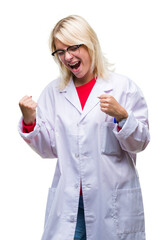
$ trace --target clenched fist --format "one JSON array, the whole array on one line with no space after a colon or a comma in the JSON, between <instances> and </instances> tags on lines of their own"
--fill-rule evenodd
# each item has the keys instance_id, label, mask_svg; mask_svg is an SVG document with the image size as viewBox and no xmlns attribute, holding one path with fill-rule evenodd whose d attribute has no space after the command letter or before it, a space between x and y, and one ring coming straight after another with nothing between
<instances>
[{"instance_id":1,"label":"clenched fist","mask_svg":"<svg viewBox=\"0 0 168 240\"><path fill-rule=\"evenodd\" d=\"M117 122L121 121L121 120L126 118L128 117L128 113L127 112L116 100L113 96L107 94L103 94L98 98L100 99L100 103L101 111L105 112L107 114L116 118Z\"/></svg>"},{"instance_id":2,"label":"clenched fist","mask_svg":"<svg viewBox=\"0 0 168 240\"><path fill-rule=\"evenodd\" d=\"M32 96L25 96L20 100L19 105L23 116L24 122L25 124L30 125L28 124L33 124L35 122L36 118L36 110L37 104L36 102L32 100Z\"/></svg>"}]
</instances>

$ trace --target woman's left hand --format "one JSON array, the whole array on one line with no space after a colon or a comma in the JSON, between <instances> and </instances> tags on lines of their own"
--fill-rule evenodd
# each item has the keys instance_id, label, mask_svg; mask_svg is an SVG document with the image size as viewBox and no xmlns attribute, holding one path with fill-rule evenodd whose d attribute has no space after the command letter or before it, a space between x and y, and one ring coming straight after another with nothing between
<instances>
[{"instance_id":1,"label":"woman's left hand","mask_svg":"<svg viewBox=\"0 0 168 240\"><path fill-rule=\"evenodd\" d=\"M107 114L116 118L117 122L121 121L122 119L126 119L128 117L128 113L127 112L116 100L113 96L107 94L103 94L99 97L98 98L100 99L100 103L101 111L102 111Z\"/></svg>"}]
</instances>

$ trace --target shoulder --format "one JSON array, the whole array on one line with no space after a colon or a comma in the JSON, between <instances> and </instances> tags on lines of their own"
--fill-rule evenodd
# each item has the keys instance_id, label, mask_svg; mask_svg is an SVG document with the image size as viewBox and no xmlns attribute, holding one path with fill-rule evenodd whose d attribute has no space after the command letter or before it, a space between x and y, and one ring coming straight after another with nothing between
<instances>
[{"instance_id":1,"label":"shoulder","mask_svg":"<svg viewBox=\"0 0 168 240\"><path fill-rule=\"evenodd\" d=\"M109 81L112 82L110 83L114 85L114 87L118 87L120 84L120 87L129 88L131 91L131 88L134 88L135 89L137 85L136 86L135 82L128 77L124 75L112 72L110 73L109 74Z\"/></svg>"},{"instance_id":2,"label":"shoulder","mask_svg":"<svg viewBox=\"0 0 168 240\"><path fill-rule=\"evenodd\" d=\"M61 80L62 79L59 78L52 80L44 89L43 91L47 91L45 92L50 91L54 91L52 90L57 91L59 91L59 87Z\"/></svg>"},{"instance_id":3,"label":"shoulder","mask_svg":"<svg viewBox=\"0 0 168 240\"><path fill-rule=\"evenodd\" d=\"M52 102L53 104L55 97L55 93L56 95L59 91L59 84L61 80L62 79L58 78L54 80L49 83L42 91L39 97L38 101L39 105L41 103L50 104Z\"/></svg>"},{"instance_id":4,"label":"shoulder","mask_svg":"<svg viewBox=\"0 0 168 240\"><path fill-rule=\"evenodd\" d=\"M47 84L45 88L43 89L41 94L40 97L50 95L52 95L59 91L59 87L61 80L62 79L58 78L53 80L48 84Z\"/></svg>"},{"instance_id":5,"label":"shoulder","mask_svg":"<svg viewBox=\"0 0 168 240\"><path fill-rule=\"evenodd\" d=\"M128 77L124 75L113 72L109 72L107 79L102 79L100 80L105 88L109 89L111 88L115 90L120 91L124 93L132 92L132 93L136 92L139 88L135 82Z\"/></svg>"}]
</instances>

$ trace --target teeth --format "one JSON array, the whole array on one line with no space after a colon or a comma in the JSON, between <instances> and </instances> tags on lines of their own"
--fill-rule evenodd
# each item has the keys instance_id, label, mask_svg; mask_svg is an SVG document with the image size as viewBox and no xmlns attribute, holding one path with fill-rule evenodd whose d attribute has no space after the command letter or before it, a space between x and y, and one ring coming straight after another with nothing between
<instances>
[{"instance_id":1,"label":"teeth","mask_svg":"<svg viewBox=\"0 0 168 240\"><path fill-rule=\"evenodd\" d=\"M71 66L74 66L80 62L76 62L72 64L68 64Z\"/></svg>"}]
</instances>

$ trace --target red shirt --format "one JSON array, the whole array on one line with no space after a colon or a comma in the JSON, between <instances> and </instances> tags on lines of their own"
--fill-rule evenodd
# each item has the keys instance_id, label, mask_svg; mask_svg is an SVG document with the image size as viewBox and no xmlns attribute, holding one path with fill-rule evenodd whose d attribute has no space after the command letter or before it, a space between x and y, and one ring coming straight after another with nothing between
<instances>
[{"instance_id":1,"label":"red shirt","mask_svg":"<svg viewBox=\"0 0 168 240\"><path fill-rule=\"evenodd\" d=\"M36 124L36 120L34 123L34 124L27 125L23 122L25 121L22 121L22 128L23 126L22 131L24 133L29 133L33 131Z\"/></svg>"},{"instance_id":2,"label":"red shirt","mask_svg":"<svg viewBox=\"0 0 168 240\"><path fill-rule=\"evenodd\" d=\"M95 78L92 79L92 80L85 84L81 86L77 87L76 88L80 101L82 108L83 109L87 100L92 89L96 82Z\"/></svg>"}]
</instances>

